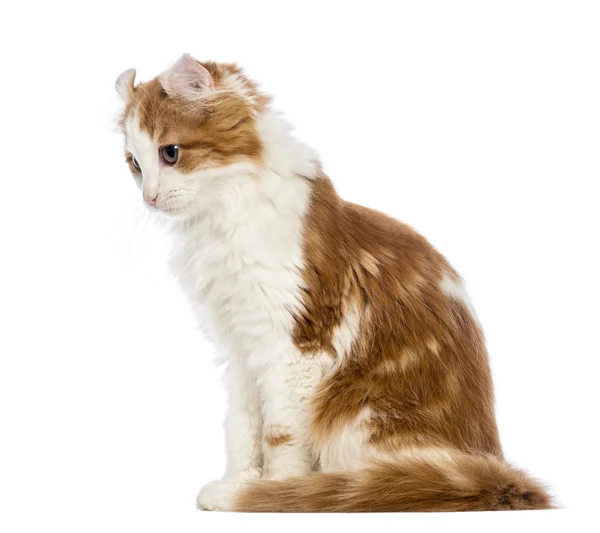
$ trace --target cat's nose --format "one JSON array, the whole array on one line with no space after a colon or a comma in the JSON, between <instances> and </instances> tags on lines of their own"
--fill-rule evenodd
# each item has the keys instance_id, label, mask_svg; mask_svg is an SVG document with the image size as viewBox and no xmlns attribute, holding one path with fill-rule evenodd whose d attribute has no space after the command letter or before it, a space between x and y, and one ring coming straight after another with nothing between
<instances>
[{"instance_id":1,"label":"cat's nose","mask_svg":"<svg viewBox=\"0 0 600 533\"><path fill-rule=\"evenodd\" d=\"M149 205L156 206L157 198L158 198L158 194L157 194L152 198L148 197L144 197L144 199Z\"/></svg>"}]
</instances>

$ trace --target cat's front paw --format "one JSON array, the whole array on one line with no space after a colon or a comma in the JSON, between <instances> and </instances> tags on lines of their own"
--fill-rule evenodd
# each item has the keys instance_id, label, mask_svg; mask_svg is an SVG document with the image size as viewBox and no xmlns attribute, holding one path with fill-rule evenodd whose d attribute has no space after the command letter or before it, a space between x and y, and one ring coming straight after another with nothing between
<instances>
[{"instance_id":1,"label":"cat's front paw","mask_svg":"<svg viewBox=\"0 0 600 533\"><path fill-rule=\"evenodd\" d=\"M223 479L212 481L202 488L197 498L197 507L200 509L210 511L230 511L232 506L235 489L228 480Z\"/></svg>"},{"instance_id":2,"label":"cat's front paw","mask_svg":"<svg viewBox=\"0 0 600 533\"><path fill-rule=\"evenodd\" d=\"M202 488L197 498L197 508L210 511L233 511L234 500L236 495L246 482L254 479L258 479L262 476L260 470L252 468L235 474L226 475L223 479L213 481Z\"/></svg>"}]
</instances>

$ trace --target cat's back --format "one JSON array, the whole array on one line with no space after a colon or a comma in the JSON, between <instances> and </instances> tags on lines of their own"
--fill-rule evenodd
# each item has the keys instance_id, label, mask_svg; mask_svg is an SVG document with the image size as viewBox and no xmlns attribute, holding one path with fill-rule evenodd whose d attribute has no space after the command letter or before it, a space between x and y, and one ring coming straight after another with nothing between
<instances>
[{"instance_id":1,"label":"cat's back","mask_svg":"<svg viewBox=\"0 0 600 533\"><path fill-rule=\"evenodd\" d=\"M456 275L455 272L444 256L422 235L409 225L376 210L349 202L344 202L342 209L352 249L367 251L390 267L394 266L397 275L407 275L420 273L437 278L445 273Z\"/></svg>"}]
</instances>

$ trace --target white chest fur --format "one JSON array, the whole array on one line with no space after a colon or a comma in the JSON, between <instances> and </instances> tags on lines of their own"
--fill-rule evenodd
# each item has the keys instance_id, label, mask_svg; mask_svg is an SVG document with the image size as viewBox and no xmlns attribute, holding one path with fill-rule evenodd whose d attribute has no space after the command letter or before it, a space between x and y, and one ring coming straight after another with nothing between
<instances>
[{"instance_id":1,"label":"white chest fur","mask_svg":"<svg viewBox=\"0 0 600 533\"><path fill-rule=\"evenodd\" d=\"M301 284L302 252L302 229L309 196L309 185L300 177L283 178L274 172L266 171L260 176L246 176L247 180L237 180L230 191L219 199L218 204L211 206L210 213L191 224L178 227L179 238L173 259L174 271L199 314L207 332L229 356L241 354L253 368L262 365L273 350L272 343L283 336L290 338L292 324L292 313L300 306L299 291Z\"/></svg>"}]
</instances>

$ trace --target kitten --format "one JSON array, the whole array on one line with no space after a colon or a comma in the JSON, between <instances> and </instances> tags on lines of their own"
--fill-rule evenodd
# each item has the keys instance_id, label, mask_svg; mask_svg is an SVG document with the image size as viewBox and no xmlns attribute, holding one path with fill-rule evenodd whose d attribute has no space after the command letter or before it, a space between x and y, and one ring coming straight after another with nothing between
<instances>
[{"instance_id":1,"label":"kitten","mask_svg":"<svg viewBox=\"0 0 600 533\"><path fill-rule=\"evenodd\" d=\"M121 121L129 167L150 209L166 214L175 236L173 270L228 359L227 471L223 478L204 487L197 498L201 509L237 511L452 511L548 508L553 504L542 485L505 462L495 422L493 388L483 334L457 272L425 239L409 227L375 211L341 200L313 151L291 136L288 125L270 107L270 100L234 64L201 63L186 54L170 69L147 83L135 85L135 70L127 70L115 83L125 105Z\"/></svg>"}]
</instances>

